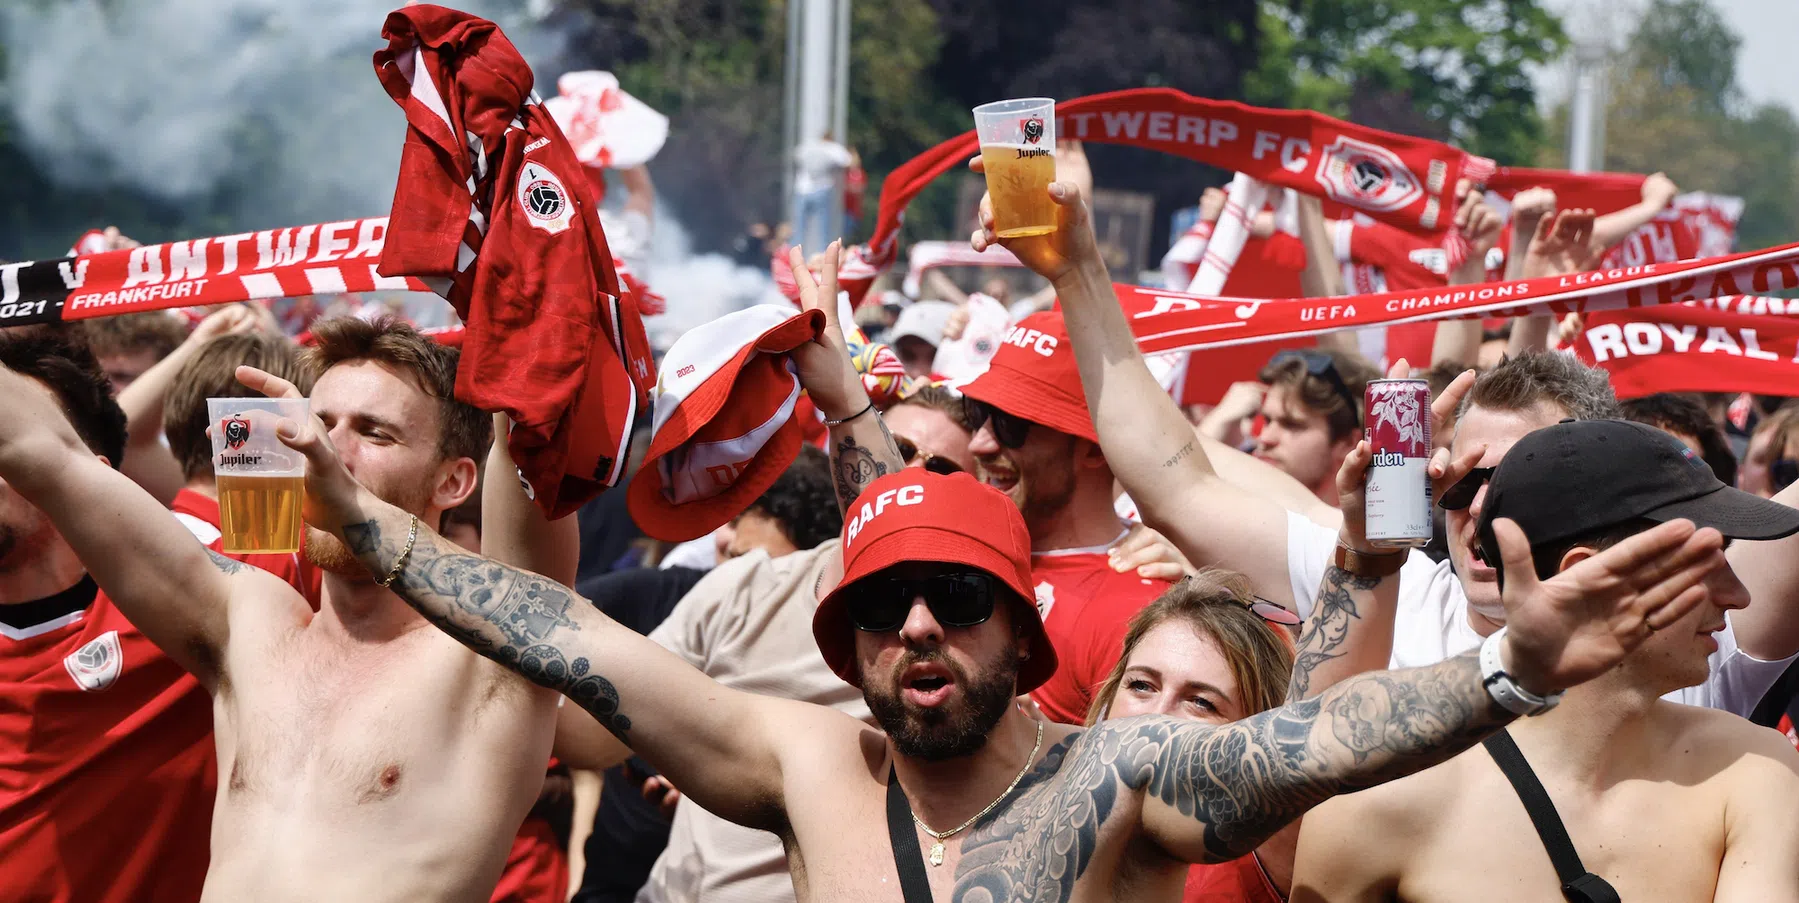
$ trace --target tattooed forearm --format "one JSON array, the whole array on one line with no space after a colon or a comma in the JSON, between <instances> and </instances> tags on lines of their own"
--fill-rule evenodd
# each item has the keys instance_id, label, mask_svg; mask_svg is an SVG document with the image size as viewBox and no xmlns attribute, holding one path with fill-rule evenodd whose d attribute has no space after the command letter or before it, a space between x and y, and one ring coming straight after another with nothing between
<instances>
[{"instance_id":1,"label":"tattooed forearm","mask_svg":"<svg viewBox=\"0 0 1799 903\"><path fill-rule=\"evenodd\" d=\"M975 824L963 846L955 893L956 901L1067 900L1097 851L1103 826L1121 809L1121 795L1139 791L1175 809L1177 827L1152 839L1171 850L1203 849L1206 861L1228 861L1250 852L1286 824L1329 796L1413 773L1450 758L1511 721L1513 717L1493 703L1480 682L1477 656L1471 653L1428 668L1357 676L1313 698L1222 726L1167 718L1141 717L1105 722L1052 748L1017 788L1015 801Z\"/></svg>"},{"instance_id":2,"label":"tattooed forearm","mask_svg":"<svg viewBox=\"0 0 1799 903\"><path fill-rule=\"evenodd\" d=\"M1196 441L1190 441L1161 464L1163 468L1172 467L1182 461L1192 456L1196 449Z\"/></svg>"},{"instance_id":3,"label":"tattooed forearm","mask_svg":"<svg viewBox=\"0 0 1799 903\"><path fill-rule=\"evenodd\" d=\"M1311 694L1314 672L1324 663L1341 657L1351 630L1361 618L1355 594L1373 591L1379 584L1381 579L1355 576L1340 568L1333 566L1326 570L1320 589L1316 605L1298 644L1288 692L1288 701L1303 700Z\"/></svg>"},{"instance_id":4,"label":"tattooed forearm","mask_svg":"<svg viewBox=\"0 0 1799 903\"><path fill-rule=\"evenodd\" d=\"M569 616L569 608L580 600L574 593L554 581L462 550L428 530L421 527L412 552L391 588L425 617L467 646L538 684L556 690L587 709L604 726L623 739L631 721L620 711L620 697L615 685L595 672L587 657L569 658L560 644L582 628ZM343 527L348 546L372 573L387 574L402 551L406 531L384 531L376 520ZM392 540L395 532L403 538L399 544Z\"/></svg>"},{"instance_id":5,"label":"tattooed forearm","mask_svg":"<svg viewBox=\"0 0 1799 903\"><path fill-rule=\"evenodd\" d=\"M209 548L207 554L216 568L227 575L234 575L242 571L246 565Z\"/></svg>"},{"instance_id":6,"label":"tattooed forearm","mask_svg":"<svg viewBox=\"0 0 1799 903\"><path fill-rule=\"evenodd\" d=\"M845 512L869 485L881 476L898 471L905 465L890 432L877 413L870 413L832 428L831 458L836 492L840 506Z\"/></svg>"},{"instance_id":7,"label":"tattooed forearm","mask_svg":"<svg viewBox=\"0 0 1799 903\"><path fill-rule=\"evenodd\" d=\"M1402 777L1449 759L1516 718L1494 702L1481 683L1477 653L1468 653L1430 667L1394 672L1375 672L1346 680L1313 699L1289 704L1224 727L1209 729L1166 720L1139 727L1158 751L1146 781L1146 792L1202 822L1207 853L1221 860L1241 856L1308 809L1332 795Z\"/></svg>"}]
</instances>

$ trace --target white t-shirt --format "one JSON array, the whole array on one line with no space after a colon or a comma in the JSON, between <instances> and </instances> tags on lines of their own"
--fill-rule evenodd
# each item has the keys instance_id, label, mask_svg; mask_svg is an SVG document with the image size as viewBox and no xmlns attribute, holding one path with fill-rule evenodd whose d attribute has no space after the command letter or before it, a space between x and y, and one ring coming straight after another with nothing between
<instances>
[{"instance_id":1,"label":"white t-shirt","mask_svg":"<svg viewBox=\"0 0 1799 903\"><path fill-rule=\"evenodd\" d=\"M1427 666L1478 648L1483 639L1471 626L1465 593L1449 562L1436 562L1414 549L1401 569L1391 668ZM1710 673L1705 683L1666 694L1667 701L1723 710L1747 717L1797 655L1773 662L1759 660L1738 648L1731 626L1715 636L1720 648L1710 656ZM1337 541L1337 531L1290 512L1288 516L1288 570L1297 613L1308 618Z\"/></svg>"},{"instance_id":2,"label":"white t-shirt","mask_svg":"<svg viewBox=\"0 0 1799 903\"><path fill-rule=\"evenodd\" d=\"M870 724L874 722L860 691L838 677L823 660L810 629L817 606L814 585L840 547L833 538L815 548L771 559L761 549L721 563L688 592L649 638L725 685L742 691L829 706ZM677 807L667 845L636 898L637 903L776 903L796 898L782 841L772 833L737 826L685 799Z\"/></svg>"},{"instance_id":3,"label":"white t-shirt","mask_svg":"<svg viewBox=\"0 0 1799 903\"><path fill-rule=\"evenodd\" d=\"M848 150L840 144L822 139L815 139L799 144L794 151L795 170L794 189L796 194L805 195L835 187L838 174L851 165L852 159Z\"/></svg>"}]
</instances>

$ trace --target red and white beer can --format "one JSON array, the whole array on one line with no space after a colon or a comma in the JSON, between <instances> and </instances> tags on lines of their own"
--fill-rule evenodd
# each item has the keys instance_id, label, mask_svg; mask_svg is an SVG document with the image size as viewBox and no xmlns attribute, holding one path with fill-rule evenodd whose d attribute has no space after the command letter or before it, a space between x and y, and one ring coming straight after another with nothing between
<instances>
[{"instance_id":1,"label":"red and white beer can","mask_svg":"<svg viewBox=\"0 0 1799 903\"><path fill-rule=\"evenodd\" d=\"M1373 455L1365 480L1366 538L1376 548L1405 548L1423 546L1431 539L1433 530L1431 487L1427 468L1432 449L1429 383L1421 379L1381 379L1368 382L1365 397L1367 433Z\"/></svg>"}]
</instances>

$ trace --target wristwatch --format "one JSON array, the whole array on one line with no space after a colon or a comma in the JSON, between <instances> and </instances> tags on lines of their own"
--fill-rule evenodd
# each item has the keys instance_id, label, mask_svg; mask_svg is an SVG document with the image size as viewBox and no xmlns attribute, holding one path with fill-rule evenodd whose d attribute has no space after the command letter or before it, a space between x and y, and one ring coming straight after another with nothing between
<instances>
[{"instance_id":1,"label":"wristwatch","mask_svg":"<svg viewBox=\"0 0 1799 903\"><path fill-rule=\"evenodd\" d=\"M1355 577L1369 579L1384 578L1400 571L1407 559L1409 550L1403 549L1379 553L1358 551L1339 541L1333 562L1336 567Z\"/></svg>"},{"instance_id":2,"label":"wristwatch","mask_svg":"<svg viewBox=\"0 0 1799 903\"><path fill-rule=\"evenodd\" d=\"M1541 697L1522 688L1504 668L1501 655L1501 647L1508 628L1503 627L1485 639L1480 649L1479 660L1483 684L1492 698L1504 709L1520 716L1539 715L1552 709L1561 701L1563 694L1559 692Z\"/></svg>"}]
</instances>

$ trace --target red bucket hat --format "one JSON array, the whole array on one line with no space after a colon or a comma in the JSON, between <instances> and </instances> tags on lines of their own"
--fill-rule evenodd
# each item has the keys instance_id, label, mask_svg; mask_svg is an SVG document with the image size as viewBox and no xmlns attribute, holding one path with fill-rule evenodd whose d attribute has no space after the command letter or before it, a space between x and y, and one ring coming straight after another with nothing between
<instances>
[{"instance_id":1,"label":"red bucket hat","mask_svg":"<svg viewBox=\"0 0 1799 903\"><path fill-rule=\"evenodd\" d=\"M759 305L723 316L689 331L676 341L663 360L655 393L652 441L644 464L628 490L628 508L634 521L650 536L675 543L704 536L742 512L772 484L798 454L803 425L793 416L801 389L787 352L818 336L826 324L822 311L799 313L779 305Z\"/></svg>"},{"instance_id":2,"label":"red bucket hat","mask_svg":"<svg viewBox=\"0 0 1799 903\"><path fill-rule=\"evenodd\" d=\"M1057 658L1033 603L1029 533L1015 504L1006 496L963 473L941 475L918 468L908 468L874 481L848 510L842 536L843 578L817 607L812 632L825 661L840 678L859 687L855 655L855 629L846 610L857 582L881 570L905 562L936 562L968 565L993 576L1019 597L1022 621L1030 640L1030 657L1020 665L1017 693L1025 693L1044 683L1056 670Z\"/></svg>"},{"instance_id":3,"label":"red bucket hat","mask_svg":"<svg viewBox=\"0 0 1799 903\"><path fill-rule=\"evenodd\" d=\"M1029 315L1009 330L984 373L962 388L963 395L1015 416L1097 443L1098 439L1087 406L1072 345L1061 313L1052 311Z\"/></svg>"}]
</instances>

